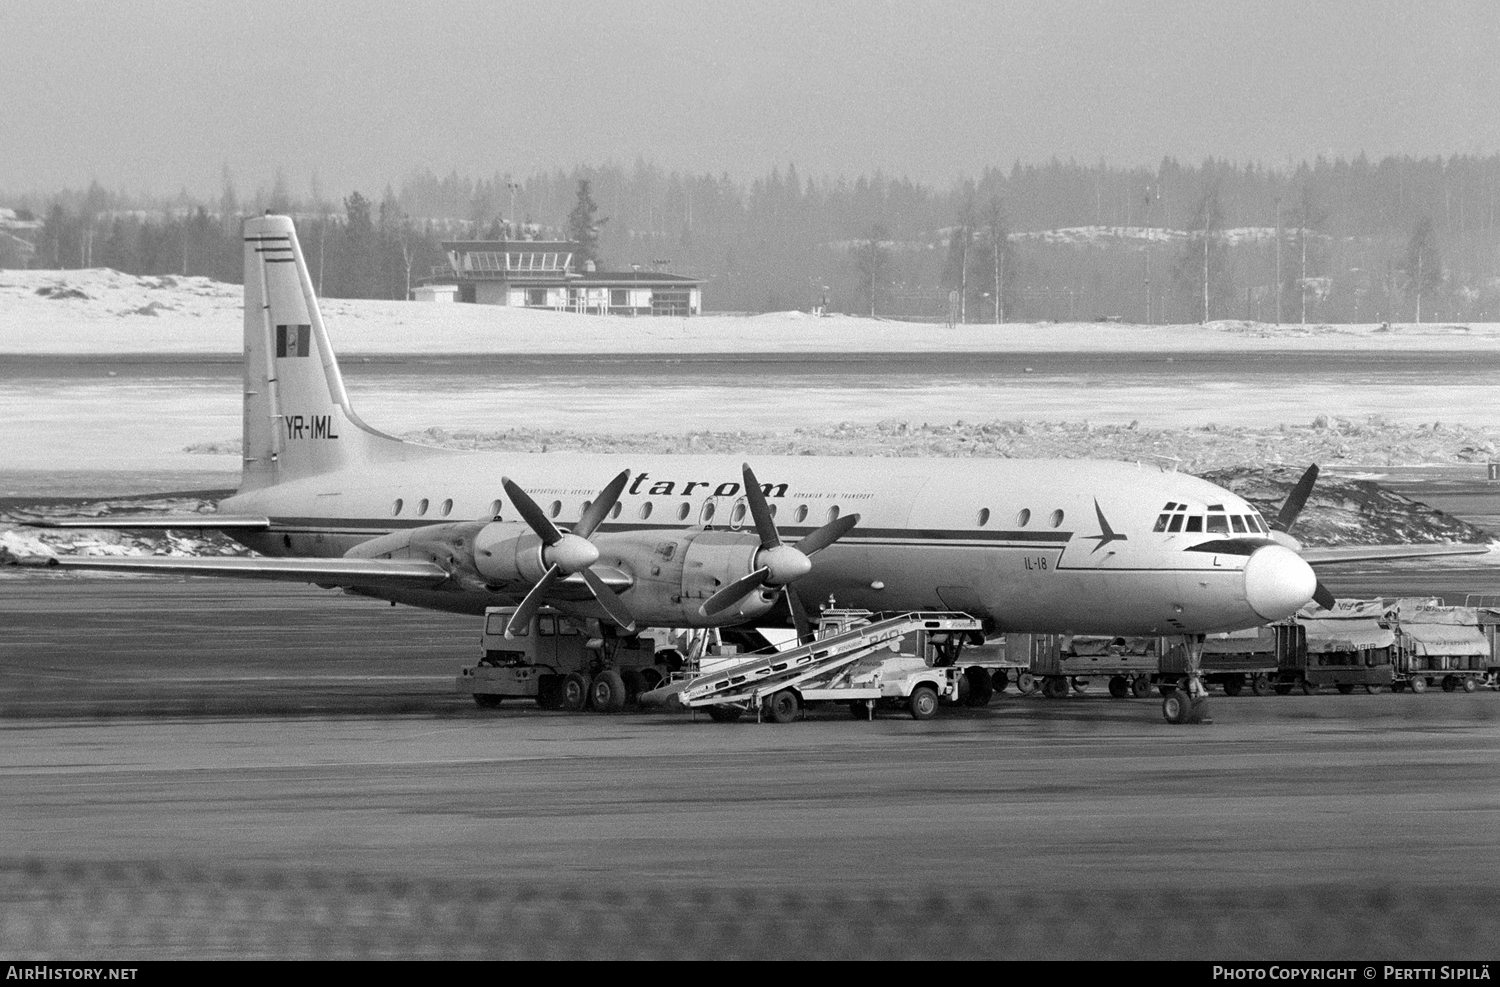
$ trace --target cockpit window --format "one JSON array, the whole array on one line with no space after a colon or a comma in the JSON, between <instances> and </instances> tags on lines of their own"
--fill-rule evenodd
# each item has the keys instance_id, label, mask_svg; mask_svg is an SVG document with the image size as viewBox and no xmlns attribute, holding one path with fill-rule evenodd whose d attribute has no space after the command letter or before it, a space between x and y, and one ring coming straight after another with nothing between
<instances>
[{"instance_id":1,"label":"cockpit window","mask_svg":"<svg viewBox=\"0 0 1500 987\"><path fill-rule=\"evenodd\" d=\"M1229 533L1229 524L1227 516L1223 514L1210 513L1207 518L1206 530L1211 533Z\"/></svg>"},{"instance_id":2,"label":"cockpit window","mask_svg":"<svg viewBox=\"0 0 1500 987\"><path fill-rule=\"evenodd\" d=\"M1172 516L1167 529L1169 533L1174 533L1179 532L1182 528L1184 518L1181 514Z\"/></svg>"},{"instance_id":3,"label":"cockpit window","mask_svg":"<svg viewBox=\"0 0 1500 987\"><path fill-rule=\"evenodd\" d=\"M1165 531L1170 517L1169 513L1163 513L1158 517L1152 531L1159 533Z\"/></svg>"},{"instance_id":4,"label":"cockpit window","mask_svg":"<svg viewBox=\"0 0 1500 987\"><path fill-rule=\"evenodd\" d=\"M1238 515L1233 515L1229 518L1234 533L1246 533L1245 519Z\"/></svg>"},{"instance_id":5,"label":"cockpit window","mask_svg":"<svg viewBox=\"0 0 1500 987\"><path fill-rule=\"evenodd\" d=\"M1203 520L1202 516L1195 515L1187 518L1185 529L1186 532L1201 532L1203 529Z\"/></svg>"}]
</instances>

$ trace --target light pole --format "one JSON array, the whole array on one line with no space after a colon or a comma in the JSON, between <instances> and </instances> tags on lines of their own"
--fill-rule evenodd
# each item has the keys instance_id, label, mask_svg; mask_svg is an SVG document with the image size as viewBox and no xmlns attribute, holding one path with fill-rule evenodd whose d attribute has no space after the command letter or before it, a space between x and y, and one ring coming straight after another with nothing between
<instances>
[{"instance_id":1,"label":"light pole","mask_svg":"<svg viewBox=\"0 0 1500 987\"><path fill-rule=\"evenodd\" d=\"M508 181L507 185L510 195L510 210L507 219L511 231L516 230L515 209L515 200L516 192L522 187L517 183Z\"/></svg>"}]
</instances>

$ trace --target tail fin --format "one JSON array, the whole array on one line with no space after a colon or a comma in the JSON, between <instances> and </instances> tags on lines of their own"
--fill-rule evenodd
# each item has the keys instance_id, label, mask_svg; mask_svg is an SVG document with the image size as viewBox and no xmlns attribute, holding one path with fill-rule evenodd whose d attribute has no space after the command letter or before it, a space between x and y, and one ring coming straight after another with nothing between
<instances>
[{"instance_id":1,"label":"tail fin","mask_svg":"<svg viewBox=\"0 0 1500 987\"><path fill-rule=\"evenodd\" d=\"M334 354L328 340L292 220L285 216L266 215L244 221L244 391L242 491L355 466L378 459L399 458L412 447L365 425L352 410Z\"/></svg>"}]
</instances>

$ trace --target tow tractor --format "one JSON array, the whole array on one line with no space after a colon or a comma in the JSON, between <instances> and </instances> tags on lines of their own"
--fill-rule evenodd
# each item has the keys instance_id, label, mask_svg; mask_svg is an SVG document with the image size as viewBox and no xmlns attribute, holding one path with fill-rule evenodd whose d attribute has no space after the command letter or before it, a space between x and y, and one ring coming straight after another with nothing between
<instances>
[{"instance_id":1,"label":"tow tractor","mask_svg":"<svg viewBox=\"0 0 1500 987\"><path fill-rule=\"evenodd\" d=\"M916 612L887 617L848 611L826 616L814 641L745 656L742 660L708 673L678 676L677 680L640 697L643 704L674 702L692 710L704 708L716 722L734 722L750 711L780 724L796 720L807 705L830 702L846 704L856 718L873 719L877 708L902 707L916 720L931 719L942 700L959 701L962 670L953 665L933 665L934 658L958 634L982 640L982 622L966 614L950 612Z\"/></svg>"}]
</instances>

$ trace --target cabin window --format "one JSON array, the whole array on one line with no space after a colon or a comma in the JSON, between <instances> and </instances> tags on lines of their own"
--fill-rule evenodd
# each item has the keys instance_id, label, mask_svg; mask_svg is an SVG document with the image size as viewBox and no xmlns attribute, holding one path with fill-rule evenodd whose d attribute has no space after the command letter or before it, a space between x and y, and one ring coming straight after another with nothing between
<instances>
[{"instance_id":1,"label":"cabin window","mask_svg":"<svg viewBox=\"0 0 1500 987\"><path fill-rule=\"evenodd\" d=\"M1031 517L1031 510L1022 508L1018 513L1016 517L1016 524L1020 527L1024 527L1029 524Z\"/></svg>"},{"instance_id":2,"label":"cabin window","mask_svg":"<svg viewBox=\"0 0 1500 987\"><path fill-rule=\"evenodd\" d=\"M618 518L622 510L622 506L618 501L612 507L609 515L611 519Z\"/></svg>"},{"instance_id":3,"label":"cabin window","mask_svg":"<svg viewBox=\"0 0 1500 987\"><path fill-rule=\"evenodd\" d=\"M1236 533L1247 533L1246 525L1243 517L1238 515L1233 515L1229 517L1232 529Z\"/></svg>"},{"instance_id":4,"label":"cabin window","mask_svg":"<svg viewBox=\"0 0 1500 987\"><path fill-rule=\"evenodd\" d=\"M990 518L990 510L987 508L983 508L978 512L977 521L977 525L981 527L985 526L988 522Z\"/></svg>"},{"instance_id":5,"label":"cabin window","mask_svg":"<svg viewBox=\"0 0 1500 987\"><path fill-rule=\"evenodd\" d=\"M794 512L794 521L798 523L805 521L809 513L807 505L799 505Z\"/></svg>"},{"instance_id":6,"label":"cabin window","mask_svg":"<svg viewBox=\"0 0 1500 987\"><path fill-rule=\"evenodd\" d=\"M560 501L554 500L549 507L549 516L554 519L560 516L562 509L562 505Z\"/></svg>"},{"instance_id":7,"label":"cabin window","mask_svg":"<svg viewBox=\"0 0 1500 987\"><path fill-rule=\"evenodd\" d=\"M677 513L678 520L686 520L691 512L691 505L685 502L679 506Z\"/></svg>"},{"instance_id":8,"label":"cabin window","mask_svg":"<svg viewBox=\"0 0 1500 987\"><path fill-rule=\"evenodd\" d=\"M429 505L429 500L423 497L418 503L416 512L418 516L426 515Z\"/></svg>"},{"instance_id":9,"label":"cabin window","mask_svg":"<svg viewBox=\"0 0 1500 987\"><path fill-rule=\"evenodd\" d=\"M1060 509L1058 509L1053 511L1049 517L1050 525L1055 528L1060 526L1064 518L1064 512Z\"/></svg>"},{"instance_id":10,"label":"cabin window","mask_svg":"<svg viewBox=\"0 0 1500 987\"><path fill-rule=\"evenodd\" d=\"M1195 515L1187 518L1186 522L1185 531L1190 533L1203 531L1203 517Z\"/></svg>"},{"instance_id":11,"label":"cabin window","mask_svg":"<svg viewBox=\"0 0 1500 987\"><path fill-rule=\"evenodd\" d=\"M742 525L748 509L745 502L742 500L735 503L732 509L730 521L732 527Z\"/></svg>"},{"instance_id":12,"label":"cabin window","mask_svg":"<svg viewBox=\"0 0 1500 987\"><path fill-rule=\"evenodd\" d=\"M652 502L648 501L647 502L643 502L639 509L638 515L642 520L647 519L651 516L653 508Z\"/></svg>"},{"instance_id":13,"label":"cabin window","mask_svg":"<svg viewBox=\"0 0 1500 987\"><path fill-rule=\"evenodd\" d=\"M767 503L768 511L771 517L774 518L777 512L777 505L773 503Z\"/></svg>"},{"instance_id":14,"label":"cabin window","mask_svg":"<svg viewBox=\"0 0 1500 987\"><path fill-rule=\"evenodd\" d=\"M399 515L403 508L404 503L402 499L398 498L394 501L392 513L394 515Z\"/></svg>"},{"instance_id":15,"label":"cabin window","mask_svg":"<svg viewBox=\"0 0 1500 987\"><path fill-rule=\"evenodd\" d=\"M1228 518L1222 514L1209 514L1207 518L1207 525L1206 530L1211 533L1229 533Z\"/></svg>"},{"instance_id":16,"label":"cabin window","mask_svg":"<svg viewBox=\"0 0 1500 987\"><path fill-rule=\"evenodd\" d=\"M828 509L825 523L830 523L836 520L840 514L840 508L836 505Z\"/></svg>"},{"instance_id":17,"label":"cabin window","mask_svg":"<svg viewBox=\"0 0 1500 987\"><path fill-rule=\"evenodd\" d=\"M580 519L585 514L587 514L593 502L587 500L583 502L580 513Z\"/></svg>"},{"instance_id":18,"label":"cabin window","mask_svg":"<svg viewBox=\"0 0 1500 987\"><path fill-rule=\"evenodd\" d=\"M502 501L497 499L493 501L490 507L490 516L497 518L500 516L502 509Z\"/></svg>"},{"instance_id":19,"label":"cabin window","mask_svg":"<svg viewBox=\"0 0 1500 987\"><path fill-rule=\"evenodd\" d=\"M451 498L444 500L441 505L440 510L441 515L445 517L451 514L453 507L453 502Z\"/></svg>"},{"instance_id":20,"label":"cabin window","mask_svg":"<svg viewBox=\"0 0 1500 987\"><path fill-rule=\"evenodd\" d=\"M700 522L706 524L713 519L715 512L715 506L712 500L706 500L703 504L700 515Z\"/></svg>"}]
</instances>

